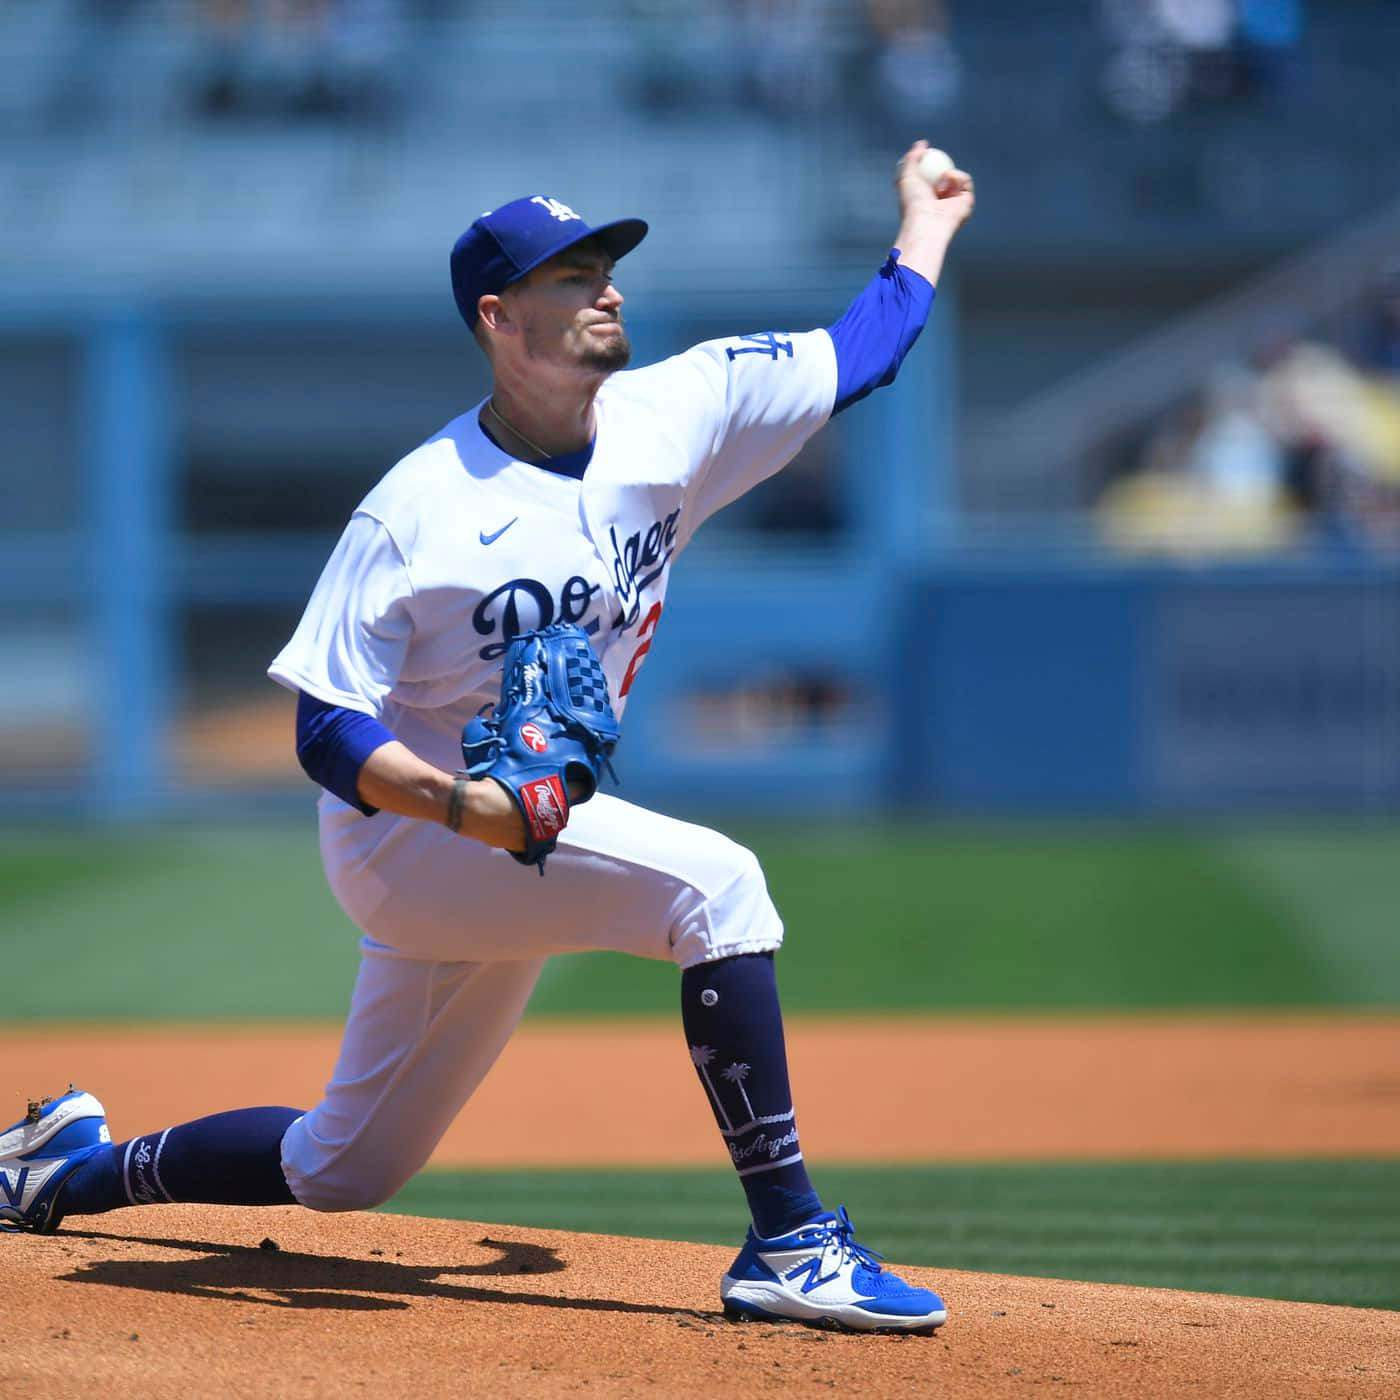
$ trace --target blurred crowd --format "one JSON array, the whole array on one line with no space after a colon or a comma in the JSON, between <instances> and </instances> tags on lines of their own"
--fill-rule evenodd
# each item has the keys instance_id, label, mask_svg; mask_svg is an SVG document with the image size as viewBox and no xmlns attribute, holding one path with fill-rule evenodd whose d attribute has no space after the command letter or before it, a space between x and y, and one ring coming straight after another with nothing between
<instances>
[{"instance_id":1,"label":"blurred crowd","mask_svg":"<svg viewBox=\"0 0 1400 1400\"><path fill-rule=\"evenodd\" d=\"M1105 536L1121 549L1193 556L1263 553L1316 544L1373 553L1400 554L1400 266L1399 262L1381 279L1348 345L1286 336L1262 346L1244 362L1217 365L1202 387L1151 429L1143 449L1101 495L1097 511Z\"/></svg>"},{"instance_id":2,"label":"blurred crowd","mask_svg":"<svg viewBox=\"0 0 1400 1400\"><path fill-rule=\"evenodd\" d=\"M395 100L398 82L394 70L396 26L405 8L404 0L197 0L204 50L191 96L194 107L208 115L268 114L292 117L361 117L387 114Z\"/></svg>"},{"instance_id":3,"label":"blurred crowd","mask_svg":"<svg viewBox=\"0 0 1400 1400\"><path fill-rule=\"evenodd\" d=\"M121 42L140 30L143 42L128 57L161 82L177 72L185 107L210 118L304 120L381 118L418 101L414 55L425 47L461 44L461 82L471 83L473 33L563 22L609 30L609 61L623 74L618 99L653 110L695 110L721 100L790 120L865 98L904 129L944 109L959 93L961 72L943 0L707 0L596 0L582 8L542 0L250 0L0 0L0 51L30 52L42 68L48 58ZM53 105L54 95L42 81L28 83L40 110ZM535 31L552 74L561 48ZM63 107L70 118L82 112L67 92Z\"/></svg>"},{"instance_id":4,"label":"blurred crowd","mask_svg":"<svg viewBox=\"0 0 1400 1400\"><path fill-rule=\"evenodd\" d=\"M693 110L737 101L776 120L797 121L831 109L904 135L964 106L976 90L972 54L983 53L973 32L996 24L970 6L961 17L950 0L686 0L598 0L574 9L542 0L302 0L0 0L0 45L17 35L20 46L98 41L134 27L164 31L165 43L147 44L142 60L159 70L177 48L191 107L209 117L380 118L415 101L413 49L435 45L450 28L463 43L462 80L470 81L472 30L567 17L570 24L609 27L611 48L625 70L623 99L652 111ZM1041 40L1061 48L1057 61L1079 70L1080 51L1062 47L1082 34L1090 39L1102 107L1125 121L1143 122L1289 87L1300 62L1306 0L1083 0L1060 17L1039 15Z\"/></svg>"},{"instance_id":5,"label":"blurred crowd","mask_svg":"<svg viewBox=\"0 0 1400 1400\"><path fill-rule=\"evenodd\" d=\"M659 107L711 99L737 81L752 100L774 115L799 117L839 101L904 132L951 110L967 87L968 60L959 44L953 6L945 0L719 0L699 9L683 0L630 0L639 24L650 35L645 97ZM1098 87L1106 108L1131 123L1159 121L1186 110L1288 90L1298 73L1306 0L1096 0L1085 0L1082 24L1095 27L1102 56ZM722 24L726 43L717 61L698 62L694 24Z\"/></svg>"},{"instance_id":6,"label":"blurred crowd","mask_svg":"<svg viewBox=\"0 0 1400 1400\"><path fill-rule=\"evenodd\" d=\"M728 163L710 117L723 109L738 127L789 125L823 177L803 234L823 250L865 238L871 198L859 147L887 152L920 131L967 153L988 197L965 247L987 234L1019 258L1054 257L1076 243L1126 250L1141 236L1144 280L1165 252L1180 259L1182 234L1223 258L1262 257L1368 210L1394 188L1395 27L1359 22L1400 2L1352 0L1343 21L1308 0L1044 0L1023 9L926 0L493 0L0 0L0 51L10 60L0 102L0 199L41 234L102 199L139 234L149 221L196 236L217 204L202 194L200 137L248 182L242 204L297 246L315 246L341 211L396 210L405 228L418 221L397 180L414 161L433 169L466 141L485 148L514 118L522 75L550 100L542 120L553 120L575 54L587 52L593 101L609 134L665 123L693 153ZM1108 537L1134 547L1252 550L1319 536L1372 548L1400 548L1400 268L1377 294L1363 335L1277 338L1235 364L1220 365L1131 451L1120 452L1097 507ZM840 464L814 450L743 507L755 529L833 536L847 520ZM1311 102L1250 103L1297 89L1305 47L1311 50ZM1076 476L1075 501L1093 498L1104 476L1093 463ZM168 145L142 137L190 125L197 138ZM354 123L393 120L395 129L368 138ZM340 164L331 155L363 147L376 158ZM86 183L54 179L68 159ZM45 148L46 124L64 138Z\"/></svg>"},{"instance_id":7,"label":"blurred crowd","mask_svg":"<svg viewBox=\"0 0 1400 1400\"><path fill-rule=\"evenodd\" d=\"M634 93L644 105L660 111L737 100L778 120L800 120L825 111L840 110L888 122L907 133L952 106L962 89L963 64L954 46L949 6L942 0L714 0L701 8L684 0L628 0L634 36L640 45Z\"/></svg>"},{"instance_id":8,"label":"blurred crowd","mask_svg":"<svg viewBox=\"0 0 1400 1400\"><path fill-rule=\"evenodd\" d=\"M612 20L637 49L636 96L655 106L678 106L741 93L776 115L797 115L862 94L894 122L925 120L954 104L965 83L948 0L717 0L698 6L687 0L607 0L593 7L601 23ZM205 51L197 101L208 112L349 115L380 109L393 95L399 30L446 19L498 21L503 13L475 0L50 0L51 23L119 25L137 16L186 22ZM1097 0L1096 25L1106 55L1099 83L1108 108L1131 121L1156 121L1195 103L1218 101L1285 85L1296 67L1305 0Z\"/></svg>"},{"instance_id":9,"label":"blurred crowd","mask_svg":"<svg viewBox=\"0 0 1400 1400\"><path fill-rule=\"evenodd\" d=\"M316 116L338 118L387 111L401 88L402 41L406 23L421 19L432 0L0 0L0 53L6 61L4 84L0 84L0 118L13 118L9 130L0 122L0 135L104 128L115 115L144 124L167 122L187 115L271 117L280 121Z\"/></svg>"},{"instance_id":10,"label":"blurred crowd","mask_svg":"<svg viewBox=\"0 0 1400 1400\"><path fill-rule=\"evenodd\" d=\"M1288 90L1297 77L1304 24L1304 0L1099 0L1099 25L1109 52L1100 76L1101 93L1109 108L1129 121L1157 122L1187 110Z\"/></svg>"}]
</instances>

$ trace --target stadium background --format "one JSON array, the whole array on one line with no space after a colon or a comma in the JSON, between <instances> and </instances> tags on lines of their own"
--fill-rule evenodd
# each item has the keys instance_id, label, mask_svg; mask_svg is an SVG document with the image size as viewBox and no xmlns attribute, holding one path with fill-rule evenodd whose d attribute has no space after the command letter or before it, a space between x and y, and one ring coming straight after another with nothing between
<instances>
[{"instance_id":1,"label":"stadium background","mask_svg":"<svg viewBox=\"0 0 1400 1400\"><path fill-rule=\"evenodd\" d=\"M1399 11L1391 4L1289 1L731 4L235 0L0 0L0 394L8 442L0 520L0 933L8 1035L60 1021L336 1018L353 972L353 935L322 888L287 700L265 677L347 512L380 471L479 392L483 374L446 294L446 248L476 212L528 189L553 192L597 218L642 213L654 234L625 265L629 317L640 362L717 333L829 323L877 265L893 230L892 159L924 134L976 174L980 208L954 248L933 321L894 387L842 417L787 472L707 526L681 568L617 758L628 796L717 821L756 845L792 933L784 986L793 1011L1135 1011L1308 1008L1391 1018L1400 995L1400 201ZM896 1258L1288 1294L1302 1266L1333 1301L1400 1303L1395 1161L1343 1162L1304 1142L1295 1162L912 1169L888 1208ZM428 1187L425 1209L502 1218L727 1240L734 1206L722 1170L680 1183L612 1173L587 1189L617 1204L602 1217L538 1173ZM626 1015L670 1009L669 971L602 958L559 960L533 1015ZM1107 1192L1123 1203L1109 1260L1070 1246ZM677 1221L663 1203L714 1200Z\"/></svg>"}]
</instances>

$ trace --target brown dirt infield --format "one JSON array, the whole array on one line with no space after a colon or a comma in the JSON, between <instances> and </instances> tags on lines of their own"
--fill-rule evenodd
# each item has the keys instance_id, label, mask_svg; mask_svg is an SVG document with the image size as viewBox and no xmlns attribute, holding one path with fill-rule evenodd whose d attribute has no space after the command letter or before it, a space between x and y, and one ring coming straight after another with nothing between
<instances>
[{"instance_id":1,"label":"brown dirt infield","mask_svg":"<svg viewBox=\"0 0 1400 1400\"><path fill-rule=\"evenodd\" d=\"M818 1162L1329 1156L1400 1156L1400 1016L1269 1015L1243 1017L791 1018L788 1035L795 1099L805 1149ZM524 1025L433 1157L433 1165L705 1165L724 1160L709 1113L675 1021L565 1023L541 1020ZM313 1104L335 1061L338 1027L72 1027L0 1029L0 1123L21 1116L26 1093L55 1092L73 1081L101 1096L116 1134L126 1136L246 1103Z\"/></svg>"},{"instance_id":2,"label":"brown dirt infield","mask_svg":"<svg viewBox=\"0 0 1400 1400\"><path fill-rule=\"evenodd\" d=\"M95 1220L92 1232L0 1239L5 1281L4 1347L0 1352L0 1392L11 1400L46 1400L95 1394L146 1397L258 1397L661 1396L1021 1396L1063 1386L1091 1396L1393 1396L1400 1385L1400 1313L915 1268L907 1276L944 1289L951 1321L931 1338L850 1337L795 1327L727 1324L717 1310L715 1284L733 1254L727 1249L380 1215L317 1217L295 1208L248 1209L155 1206Z\"/></svg>"},{"instance_id":3,"label":"brown dirt infield","mask_svg":"<svg viewBox=\"0 0 1400 1400\"><path fill-rule=\"evenodd\" d=\"M3 1319L0 1396L17 1400L86 1395L261 1397L509 1395L687 1396L840 1393L990 1397L1067 1384L1090 1396L1379 1396L1400 1393L1400 1313L922 1269L902 1271L948 1297L951 1321L934 1338L857 1338L796 1328L728 1325L717 1312L716 1284L732 1250L370 1214L320 1217L296 1208L156 1207L79 1220L54 1237L0 1236ZM794 1019L788 1031L804 1146L817 1161L857 1161L1244 1156L1400 1155L1400 1017L1263 1016L1246 1018ZM434 1164L714 1164L720 1157L704 1101L674 1024L526 1025L443 1144ZM118 1137L245 1102L311 1103L334 1058L335 1028L30 1028L0 1030L0 1123L20 1116L25 1093L60 1090L70 1078L102 1096ZM901 1066L873 1076L859 1066Z\"/></svg>"}]
</instances>

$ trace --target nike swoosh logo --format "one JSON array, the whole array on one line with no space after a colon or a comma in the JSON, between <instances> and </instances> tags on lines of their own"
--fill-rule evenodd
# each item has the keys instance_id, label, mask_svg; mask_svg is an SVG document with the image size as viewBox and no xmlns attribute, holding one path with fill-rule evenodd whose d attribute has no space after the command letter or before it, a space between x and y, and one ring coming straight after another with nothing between
<instances>
[{"instance_id":1,"label":"nike swoosh logo","mask_svg":"<svg viewBox=\"0 0 1400 1400\"><path fill-rule=\"evenodd\" d=\"M479 532L480 543L486 547L498 540L520 517L515 517L497 530L489 534L483 531Z\"/></svg>"}]
</instances>

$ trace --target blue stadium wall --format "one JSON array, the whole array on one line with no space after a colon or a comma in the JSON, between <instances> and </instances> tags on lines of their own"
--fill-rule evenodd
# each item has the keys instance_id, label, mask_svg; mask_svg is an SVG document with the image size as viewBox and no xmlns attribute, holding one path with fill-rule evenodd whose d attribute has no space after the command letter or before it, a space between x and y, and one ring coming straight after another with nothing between
<instances>
[{"instance_id":1,"label":"blue stadium wall","mask_svg":"<svg viewBox=\"0 0 1400 1400\"><path fill-rule=\"evenodd\" d=\"M929 574L915 588L902 630L916 645L922 714L908 768L919 773L918 800L942 807L996 810L1065 809L1154 812L1324 807L1363 810L1400 806L1400 569L1330 565L1310 567L1104 569L1088 573L954 572Z\"/></svg>"}]
</instances>

